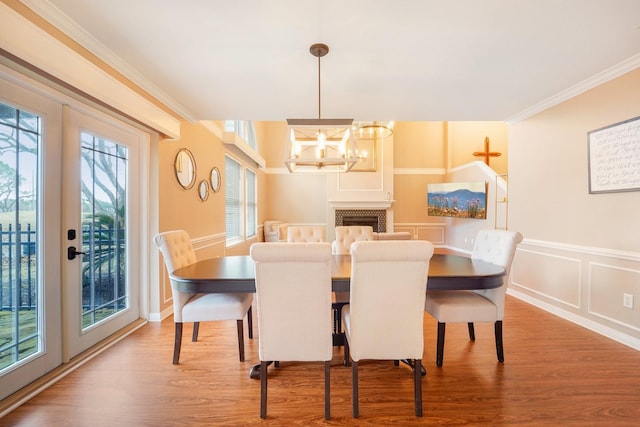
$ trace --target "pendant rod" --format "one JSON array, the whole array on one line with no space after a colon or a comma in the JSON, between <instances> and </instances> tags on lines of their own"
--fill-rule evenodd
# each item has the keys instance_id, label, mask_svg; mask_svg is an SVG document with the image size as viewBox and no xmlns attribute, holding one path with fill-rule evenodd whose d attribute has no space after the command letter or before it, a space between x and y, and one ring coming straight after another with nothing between
<instances>
[{"instance_id":1,"label":"pendant rod","mask_svg":"<svg viewBox=\"0 0 640 427\"><path fill-rule=\"evenodd\" d=\"M321 59L321 56L318 56L318 118L321 119L321 67L320 63Z\"/></svg>"},{"instance_id":2,"label":"pendant rod","mask_svg":"<svg viewBox=\"0 0 640 427\"><path fill-rule=\"evenodd\" d=\"M321 119L321 65L320 63L321 57L325 56L329 52L329 48L326 44L320 43L315 43L310 47L310 51L312 55L318 58L318 119Z\"/></svg>"}]
</instances>

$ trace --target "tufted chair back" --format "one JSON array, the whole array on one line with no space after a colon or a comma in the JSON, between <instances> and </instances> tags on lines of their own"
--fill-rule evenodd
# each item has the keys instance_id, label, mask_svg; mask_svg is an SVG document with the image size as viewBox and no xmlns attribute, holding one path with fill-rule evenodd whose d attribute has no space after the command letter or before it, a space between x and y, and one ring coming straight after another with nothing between
<instances>
[{"instance_id":1,"label":"tufted chair back","mask_svg":"<svg viewBox=\"0 0 640 427\"><path fill-rule=\"evenodd\" d=\"M182 230L175 230L161 233L154 237L154 242L162 252L167 271L169 274L179 268L185 267L198 261L192 245L190 237L186 231ZM175 289L173 281L172 282L173 307L174 311L174 322L182 322L182 308L195 293L182 292Z\"/></svg>"},{"instance_id":2,"label":"tufted chair back","mask_svg":"<svg viewBox=\"0 0 640 427\"><path fill-rule=\"evenodd\" d=\"M359 413L358 392L358 362L363 359L392 360L411 359L414 369L414 389L415 411L417 416L422 416L421 366L424 347L424 308L430 260L434 251L433 245L429 242L421 240L408 240L404 241L357 241L351 247L351 258L350 303L342 308L342 313L346 339L344 350L345 363L352 362L353 416L357 418Z\"/></svg>"},{"instance_id":3,"label":"tufted chair back","mask_svg":"<svg viewBox=\"0 0 640 427\"><path fill-rule=\"evenodd\" d=\"M335 226L335 239L332 243L332 254L349 254L350 252L351 244L356 241L370 241L374 240L374 234L372 226Z\"/></svg>"},{"instance_id":4,"label":"tufted chair back","mask_svg":"<svg viewBox=\"0 0 640 427\"><path fill-rule=\"evenodd\" d=\"M345 331L349 340L350 354L353 360L369 359L421 359L423 351L423 330L424 302L426 294L429 263L435 249L430 242L419 240L412 241L387 241L357 242L352 245L351 294L350 306L343 307L343 315L352 321L345 323Z\"/></svg>"},{"instance_id":5,"label":"tufted chair back","mask_svg":"<svg viewBox=\"0 0 640 427\"><path fill-rule=\"evenodd\" d=\"M506 269L506 273L504 277L504 283L501 287L494 289L473 291L476 293L492 301L495 305L498 311L497 320L502 320L504 316L504 304L505 294L508 283L508 278L511 266L517 245L523 240L523 236L518 232L506 230L484 229L478 232L476 236L472 253L471 258L477 260L483 261L502 266Z\"/></svg>"},{"instance_id":6,"label":"tufted chair back","mask_svg":"<svg viewBox=\"0 0 640 427\"><path fill-rule=\"evenodd\" d=\"M275 361L277 367L280 361L323 361L325 366L325 418L330 419L330 363L333 353L331 302L331 286L332 258L330 244L326 242L294 243L293 244L271 243L256 243L251 245L250 252L255 264L256 300L258 315L260 373L261 387L261 418L265 418L267 410L267 370L269 361Z\"/></svg>"},{"instance_id":7,"label":"tufted chair back","mask_svg":"<svg viewBox=\"0 0 640 427\"><path fill-rule=\"evenodd\" d=\"M321 226L289 226L287 234L287 242L325 242L325 228Z\"/></svg>"}]
</instances>

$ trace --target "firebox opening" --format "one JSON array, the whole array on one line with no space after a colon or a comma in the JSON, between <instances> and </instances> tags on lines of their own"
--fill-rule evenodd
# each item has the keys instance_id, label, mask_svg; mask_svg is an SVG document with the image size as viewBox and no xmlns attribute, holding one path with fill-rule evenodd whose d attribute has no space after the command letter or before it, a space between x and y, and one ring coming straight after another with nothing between
<instances>
[{"instance_id":1,"label":"firebox opening","mask_svg":"<svg viewBox=\"0 0 640 427\"><path fill-rule=\"evenodd\" d=\"M335 210L335 226L342 226L365 225L372 227L374 232L386 232L386 211L383 209L348 209L344 210Z\"/></svg>"},{"instance_id":2,"label":"firebox opening","mask_svg":"<svg viewBox=\"0 0 640 427\"><path fill-rule=\"evenodd\" d=\"M374 216L375 217L369 216L363 216L359 217L347 217L343 218L343 226L353 226L357 225L362 226L369 226L373 227L373 232L378 232L378 218Z\"/></svg>"}]
</instances>

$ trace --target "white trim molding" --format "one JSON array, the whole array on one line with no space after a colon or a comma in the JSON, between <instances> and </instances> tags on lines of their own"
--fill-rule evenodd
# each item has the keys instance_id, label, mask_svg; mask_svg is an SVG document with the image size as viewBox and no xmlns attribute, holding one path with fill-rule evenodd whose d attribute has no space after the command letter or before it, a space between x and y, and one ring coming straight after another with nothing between
<instances>
[{"instance_id":1,"label":"white trim molding","mask_svg":"<svg viewBox=\"0 0 640 427\"><path fill-rule=\"evenodd\" d=\"M508 293L515 297L631 347L640 350L640 306L625 307L622 302L625 294L640 295L640 253L529 239L525 239L518 247L511 272Z\"/></svg>"},{"instance_id":2,"label":"white trim molding","mask_svg":"<svg viewBox=\"0 0 640 427\"><path fill-rule=\"evenodd\" d=\"M0 45L4 50L37 68L46 72L55 78L135 119L155 130L172 138L180 138L180 121L97 66L61 42L5 4L0 2Z\"/></svg>"},{"instance_id":3,"label":"white trim molding","mask_svg":"<svg viewBox=\"0 0 640 427\"><path fill-rule=\"evenodd\" d=\"M640 67L640 54L638 54L585 80L563 91L536 104L508 119L507 124L512 125L517 123L579 95L591 89L625 74L639 67Z\"/></svg>"}]
</instances>

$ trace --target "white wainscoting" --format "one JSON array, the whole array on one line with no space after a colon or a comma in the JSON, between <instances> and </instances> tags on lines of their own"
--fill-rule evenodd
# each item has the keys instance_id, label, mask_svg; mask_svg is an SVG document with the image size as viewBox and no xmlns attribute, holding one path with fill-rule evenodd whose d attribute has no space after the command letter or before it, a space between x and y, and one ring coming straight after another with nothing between
<instances>
[{"instance_id":1,"label":"white wainscoting","mask_svg":"<svg viewBox=\"0 0 640 427\"><path fill-rule=\"evenodd\" d=\"M394 223L393 228L393 232L409 232L414 240L428 240L436 246L444 246L446 243L445 239L446 233L445 234L446 224L444 223Z\"/></svg>"},{"instance_id":2,"label":"white wainscoting","mask_svg":"<svg viewBox=\"0 0 640 427\"><path fill-rule=\"evenodd\" d=\"M580 309L581 286L582 278L581 279L582 264L580 259L568 256L564 256L525 249L518 249L518 262L513 264L511 275L512 284L524 289L537 296L549 299L568 309Z\"/></svg>"},{"instance_id":3,"label":"white wainscoting","mask_svg":"<svg viewBox=\"0 0 640 427\"><path fill-rule=\"evenodd\" d=\"M508 293L531 304L634 348L640 350L640 254L607 249L558 244L553 242L525 240L519 245L512 267ZM623 307L623 294L633 295L634 303L632 308Z\"/></svg>"}]
</instances>

